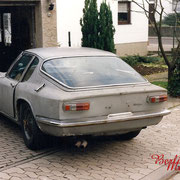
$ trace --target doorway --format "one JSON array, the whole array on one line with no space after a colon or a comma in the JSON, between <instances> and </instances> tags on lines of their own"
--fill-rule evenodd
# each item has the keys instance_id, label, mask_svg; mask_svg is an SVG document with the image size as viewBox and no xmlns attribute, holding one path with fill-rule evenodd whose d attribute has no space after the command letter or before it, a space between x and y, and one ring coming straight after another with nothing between
<instances>
[{"instance_id":1,"label":"doorway","mask_svg":"<svg viewBox=\"0 0 180 180\"><path fill-rule=\"evenodd\" d=\"M35 47L35 19L34 6L1 6L0 9L0 72L6 72L11 64L20 53L22 51L26 49L33 48Z\"/></svg>"}]
</instances>

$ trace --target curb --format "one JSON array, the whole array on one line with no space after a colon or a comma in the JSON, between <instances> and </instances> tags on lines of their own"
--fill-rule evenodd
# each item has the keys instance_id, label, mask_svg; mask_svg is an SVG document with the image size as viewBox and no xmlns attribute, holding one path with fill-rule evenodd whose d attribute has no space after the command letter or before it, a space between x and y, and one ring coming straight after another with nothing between
<instances>
[{"instance_id":1,"label":"curb","mask_svg":"<svg viewBox=\"0 0 180 180\"><path fill-rule=\"evenodd\" d=\"M172 170L171 172L171 170L167 170L167 166L163 166L159 168L154 171L146 176L140 179L141 180L166 180L168 179L177 173L177 172L176 170Z\"/></svg>"},{"instance_id":2,"label":"curb","mask_svg":"<svg viewBox=\"0 0 180 180\"><path fill-rule=\"evenodd\" d=\"M172 109L178 106L180 106L180 98L173 98L168 96L167 107L168 109Z\"/></svg>"}]
</instances>

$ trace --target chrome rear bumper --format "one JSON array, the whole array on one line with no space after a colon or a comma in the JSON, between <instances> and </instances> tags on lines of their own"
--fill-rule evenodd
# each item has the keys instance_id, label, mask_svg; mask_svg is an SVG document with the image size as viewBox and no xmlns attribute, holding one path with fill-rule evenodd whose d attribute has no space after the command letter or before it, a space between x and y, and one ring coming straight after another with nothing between
<instances>
[{"instance_id":1,"label":"chrome rear bumper","mask_svg":"<svg viewBox=\"0 0 180 180\"><path fill-rule=\"evenodd\" d=\"M119 114L115 116L106 117L101 117L101 120L99 117L91 119L90 118L81 120L72 120L64 121L52 119L50 119L38 116L36 117L37 123L39 127L43 132L56 136L64 136L79 135L96 134L101 133L105 134L109 132L121 132L125 131L129 132L133 130L140 129L147 126L158 124L161 120L163 116L170 114L170 110L162 110L164 111L153 113L135 115L131 113L132 114L123 114L122 112L122 115Z\"/></svg>"},{"instance_id":2,"label":"chrome rear bumper","mask_svg":"<svg viewBox=\"0 0 180 180\"><path fill-rule=\"evenodd\" d=\"M94 118L94 120L85 121L71 122L63 122L59 120L50 119L42 117L37 117L37 122L40 123L48 124L49 125L63 128L74 127L84 126L95 125L111 123L114 123L126 121L130 121L139 119L144 119L164 116L170 114L170 111L168 110L163 110L165 111L155 113L139 115L121 116L117 116L110 118L99 120Z\"/></svg>"}]
</instances>

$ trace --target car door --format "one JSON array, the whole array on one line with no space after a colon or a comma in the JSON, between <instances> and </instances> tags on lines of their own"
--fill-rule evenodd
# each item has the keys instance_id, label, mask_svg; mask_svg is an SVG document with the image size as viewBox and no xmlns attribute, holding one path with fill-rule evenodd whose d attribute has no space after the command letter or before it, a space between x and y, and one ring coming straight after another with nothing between
<instances>
[{"instance_id":1,"label":"car door","mask_svg":"<svg viewBox=\"0 0 180 180\"><path fill-rule=\"evenodd\" d=\"M27 53L23 53L13 65L12 65L4 78L1 78L0 83L0 93L1 99L0 97L1 109L0 107L1 112L10 117L14 117L14 94L18 83L22 78L28 66L32 60L33 59L33 55Z\"/></svg>"}]
</instances>

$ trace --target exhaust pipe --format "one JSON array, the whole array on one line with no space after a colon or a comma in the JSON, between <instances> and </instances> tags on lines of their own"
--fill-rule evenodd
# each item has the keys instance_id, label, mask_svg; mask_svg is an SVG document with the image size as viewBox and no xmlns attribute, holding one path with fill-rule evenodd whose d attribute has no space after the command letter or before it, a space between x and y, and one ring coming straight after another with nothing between
<instances>
[{"instance_id":1,"label":"exhaust pipe","mask_svg":"<svg viewBox=\"0 0 180 180\"><path fill-rule=\"evenodd\" d=\"M87 148L88 142L85 140L84 139L81 145L83 149L84 148L85 150L86 146Z\"/></svg>"},{"instance_id":2,"label":"exhaust pipe","mask_svg":"<svg viewBox=\"0 0 180 180\"><path fill-rule=\"evenodd\" d=\"M77 141L75 144L76 147L79 148L80 148L81 144L82 144L81 141Z\"/></svg>"},{"instance_id":3,"label":"exhaust pipe","mask_svg":"<svg viewBox=\"0 0 180 180\"><path fill-rule=\"evenodd\" d=\"M87 147L88 143L86 140L82 140L84 141L77 141L75 144L76 147L78 148L85 149Z\"/></svg>"}]
</instances>

